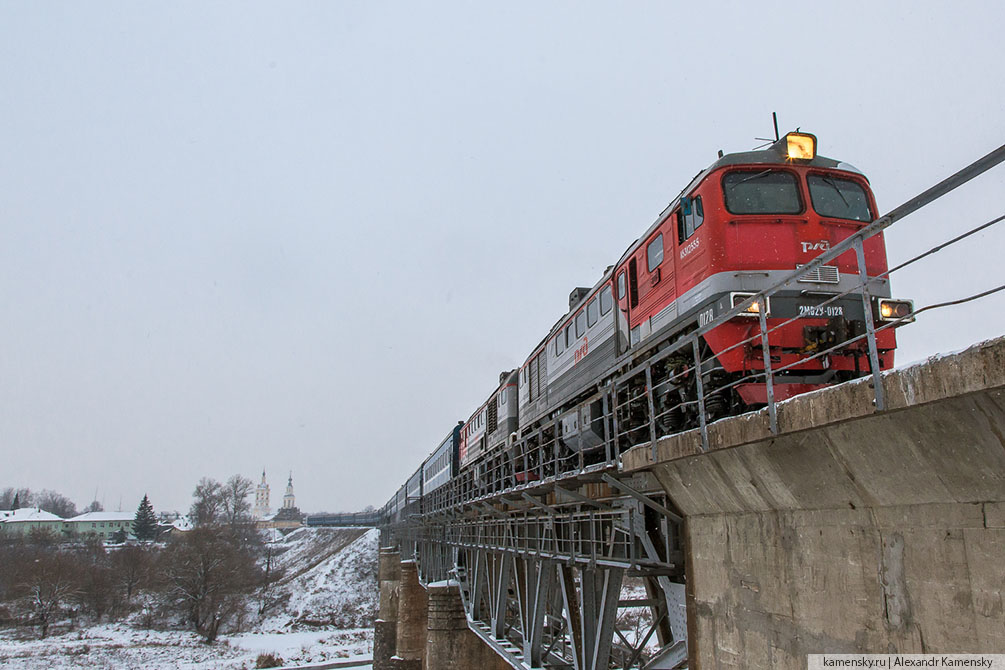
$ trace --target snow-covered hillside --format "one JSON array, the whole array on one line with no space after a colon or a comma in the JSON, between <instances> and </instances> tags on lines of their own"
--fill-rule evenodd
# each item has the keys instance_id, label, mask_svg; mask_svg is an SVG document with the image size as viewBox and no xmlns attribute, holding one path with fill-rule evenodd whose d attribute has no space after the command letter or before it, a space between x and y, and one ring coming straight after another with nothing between
<instances>
[{"instance_id":1,"label":"snow-covered hillside","mask_svg":"<svg viewBox=\"0 0 1005 670\"><path fill-rule=\"evenodd\" d=\"M372 622L377 610L377 559L379 534L376 530L352 529L303 528L269 545L274 567L282 570L282 576L271 588L265 599L269 606L262 617L255 619L262 602L252 602L255 612L246 617L245 632L221 635L215 644L206 646L196 634L183 630L146 630L123 623L98 625L52 635L39 641L33 629L0 629L0 667L12 670L90 668L150 668L223 669L254 668L257 655L273 653L289 665L371 657L372 653Z\"/></svg>"},{"instance_id":2,"label":"snow-covered hillside","mask_svg":"<svg viewBox=\"0 0 1005 670\"><path fill-rule=\"evenodd\" d=\"M276 609L271 609L266 613L269 618L263 625L264 630L279 630L292 627L323 626L343 629L371 627L378 608L377 574L379 532L373 529L304 528L296 531L281 542L273 544L276 564L284 573L275 588Z\"/></svg>"}]
</instances>

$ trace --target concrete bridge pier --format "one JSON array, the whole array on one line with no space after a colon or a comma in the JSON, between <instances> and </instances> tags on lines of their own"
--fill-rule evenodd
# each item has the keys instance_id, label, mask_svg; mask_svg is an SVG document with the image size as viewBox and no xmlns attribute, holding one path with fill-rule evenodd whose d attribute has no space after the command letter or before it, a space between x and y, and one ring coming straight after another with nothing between
<instances>
[{"instance_id":1,"label":"concrete bridge pier","mask_svg":"<svg viewBox=\"0 0 1005 670\"><path fill-rule=\"evenodd\" d=\"M413 559L400 562L400 576L396 653L393 660L395 670L419 670L423 669L426 644L428 617L428 601L426 590L419 581L417 564Z\"/></svg>"},{"instance_id":2,"label":"concrete bridge pier","mask_svg":"<svg viewBox=\"0 0 1005 670\"><path fill-rule=\"evenodd\" d=\"M374 641L374 670L390 670L394 667L391 660L396 652L396 645L399 605L400 554L392 548L381 548L379 554L378 578L379 586L379 605L378 618L375 622Z\"/></svg>"},{"instance_id":3,"label":"concrete bridge pier","mask_svg":"<svg viewBox=\"0 0 1005 670\"><path fill-rule=\"evenodd\" d=\"M453 582L442 582L428 586L428 629L425 667L429 670L509 670L510 666L468 628L466 616L463 608L458 585Z\"/></svg>"},{"instance_id":4,"label":"concrete bridge pier","mask_svg":"<svg viewBox=\"0 0 1005 670\"><path fill-rule=\"evenodd\" d=\"M868 379L795 398L778 405L778 435L770 432L765 412L720 421L709 426L709 452L702 452L695 432L678 434L624 454L625 471L650 471L685 517L690 668L710 669L805 668L807 653L1005 653L1005 338L882 376L887 409L877 413Z\"/></svg>"}]
</instances>

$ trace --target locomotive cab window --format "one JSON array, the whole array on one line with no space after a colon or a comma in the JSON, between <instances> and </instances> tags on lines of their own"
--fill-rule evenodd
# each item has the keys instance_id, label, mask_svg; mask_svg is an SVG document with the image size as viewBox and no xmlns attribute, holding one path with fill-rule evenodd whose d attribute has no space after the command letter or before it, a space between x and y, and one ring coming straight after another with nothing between
<instances>
[{"instance_id":1,"label":"locomotive cab window","mask_svg":"<svg viewBox=\"0 0 1005 670\"><path fill-rule=\"evenodd\" d=\"M812 204L815 211L823 217L835 218L869 222L873 219L866 193L862 186L854 181L829 175L811 174L807 179Z\"/></svg>"},{"instance_id":2,"label":"locomotive cab window","mask_svg":"<svg viewBox=\"0 0 1005 670\"><path fill-rule=\"evenodd\" d=\"M618 292L618 299L620 300L624 298L626 289L625 277L625 273L623 270L618 276L617 282Z\"/></svg>"},{"instance_id":3,"label":"locomotive cab window","mask_svg":"<svg viewBox=\"0 0 1005 670\"><path fill-rule=\"evenodd\" d=\"M677 212L677 218L678 238L680 243L682 243L693 235L696 230L702 225L704 217L703 210L703 205L701 195L696 197L687 199L682 199L682 207Z\"/></svg>"},{"instance_id":4,"label":"locomotive cab window","mask_svg":"<svg viewBox=\"0 0 1005 670\"><path fill-rule=\"evenodd\" d=\"M664 254L663 249L663 237L661 233L647 246L647 254L648 268L649 272L652 272L662 263Z\"/></svg>"},{"instance_id":5,"label":"locomotive cab window","mask_svg":"<svg viewBox=\"0 0 1005 670\"><path fill-rule=\"evenodd\" d=\"M726 209L733 214L797 214L802 212L803 208L795 175L784 170L769 169L758 171L736 171L727 173L723 179L723 187Z\"/></svg>"}]
</instances>

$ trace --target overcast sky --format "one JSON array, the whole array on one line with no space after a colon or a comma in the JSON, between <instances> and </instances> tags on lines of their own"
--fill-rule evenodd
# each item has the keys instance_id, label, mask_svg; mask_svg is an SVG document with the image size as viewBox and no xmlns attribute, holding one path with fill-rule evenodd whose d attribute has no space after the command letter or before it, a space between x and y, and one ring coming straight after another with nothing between
<instances>
[{"instance_id":1,"label":"overcast sky","mask_svg":"<svg viewBox=\"0 0 1005 670\"><path fill-rule=\"evenodd\" d=\"M2 2L0 22L0 485L58 489L84 506L96 492L108 509L134 509L145 492L158 510L186 509L198 478L269 474L275 506L291 469L302 510L350 510L383 503L449 429L488 397L501 370L517 367L565 309L571 288L591 285L717 151L748 151L771 133L771 112L777 110L783 132L797 126L818 135L820 153L855 164L869 176L884 212L1005 142L1005 5L999 2L685 3ZM1005 232L994 230L893 280L894 292L925 305L1001 285ZM906 219L886 234L893 263L1005 211L1005 165L938 205ZM901 363L1005 333L1005 301L1001 297L923 317L900 331Z\"/></svg>"}]
</instances>

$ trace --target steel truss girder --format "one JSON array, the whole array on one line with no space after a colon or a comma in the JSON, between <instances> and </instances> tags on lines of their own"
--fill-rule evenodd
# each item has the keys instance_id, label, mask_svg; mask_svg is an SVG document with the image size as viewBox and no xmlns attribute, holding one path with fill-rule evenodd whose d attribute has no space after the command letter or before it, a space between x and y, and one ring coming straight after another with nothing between
<instances>
[{"instance_id":1,"label":"steel truss girder","mask_svg":"<svg viewBox=\"0 0 1005 670\"><path fill-rule=\"evenodd\" d=\"M651 667L673 667L686 657L685 628L683 624L683 586L667 576L681 574L669 559L675 552L667 536L671 520L646 510L641 503L624 501L615 513L581 512L515 513L503 524L496 517L413 526L407 530L421 557L430 552L423 545L442 542L449 549L433 556L462 558L452 574L458 578L470 628L516 669L571 668L578 670L607 670L612 667L642 667L642 652L655 634L663 648ZM636 631L633 642L615 626L619 609L644 606L652 612L652 624ZM646 598L621 601L623 581L629 573L644 576ZM562 535L571 528L575 529L575 543Z\"/></svg>"}]
</instances>

